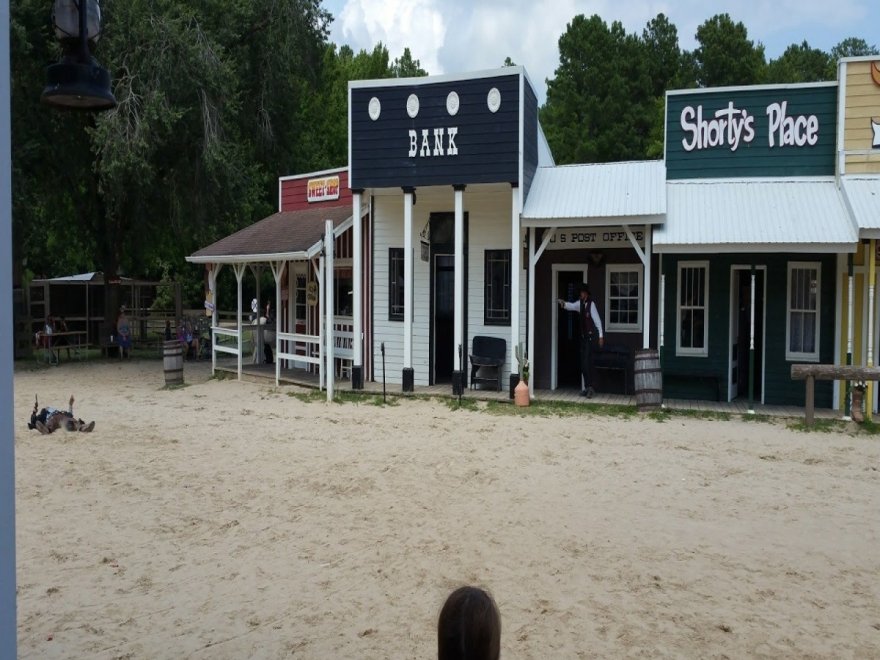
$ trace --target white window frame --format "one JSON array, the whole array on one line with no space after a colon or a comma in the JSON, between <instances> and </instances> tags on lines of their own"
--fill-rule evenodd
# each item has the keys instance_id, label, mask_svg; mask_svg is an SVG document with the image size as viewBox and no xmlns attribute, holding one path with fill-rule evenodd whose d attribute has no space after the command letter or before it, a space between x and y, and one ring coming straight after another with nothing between
<instances>
[{"instance_id":1,"label":"white window frame","mask_svg":"<svg viewBox=\"0 0 880 660\"><path fill-rule=\"evenodd\" d=\"M820 357L821 301L821 262L788 262L787 271L786 298L786 360L791 361L819 362ZM798 352L790 350L792 301L791 300L791 293L792 271L797 270L815 269L816 273L817 290L816 295L816 310L796 310L800 311L814 311L815 317L814 335L815 339L815 350L811 352Z\"/></svg>"},{"instance_id":2,"label":"white window frame","mask_svg":"<svg viewBox=\"0 0 880 660\"><path fill-rule=\"evenodd\" d=\"M709 312L710 292L709 279L710 273L708 260L701 261L679 261L677 265L676 296L676 355L695 357L708 357L709 349L708 341L709 333ZM704 311L704 324L703 348L681 347L681 315L682 309L681 292L682 270L700 268L705 271L704 284L704 299L702 307ZM698 310L698 307L691 307Z\"/></svg>"},{"instance_id":3,"label":"white window frame","mask_svg":"<svg viewBox=\"0 0 880 660\"><path fill-rule=\"evenodd\" d=\"M643 268L641 264L632 263L624 264L607 264L606 269L605 292L605 312L604 316L606 323L605 331L609 332L637 333L642 331L642 325L644 297ZM637 323L613 323L611 313L611 273L636 272L638 277L637 310Z\"/></svg>"}]
</instances>

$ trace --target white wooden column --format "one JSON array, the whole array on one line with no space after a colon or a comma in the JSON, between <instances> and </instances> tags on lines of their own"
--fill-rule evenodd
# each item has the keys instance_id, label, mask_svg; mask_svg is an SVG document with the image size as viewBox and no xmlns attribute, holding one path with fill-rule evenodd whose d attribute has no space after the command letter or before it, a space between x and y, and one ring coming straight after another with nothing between
<instances>
[{"instance_id":1,"label":"white wooden column","mask_svg":"<svg viewBox=\"0 0 880 660\"><path fill-rule=\"evenodd\" d=\"M325 257L321 256L318 260L317 275L317 280L319 289L318 308L318 353L320 367L319 368L319 387L322 389L326 387L326 372L324 358L324 353L326 330L324 329L325 321L326 296L325 289Z\"/></svg>"},{"instance_id":2,"label":"white wooden column","mask_svg":"<svg viewBox=\"0 0 880 660\"><path fill-rule=\"evenodd\" d=\"M281 280L284 270L285 263L282 260L277 262L271 262L270 265L275 282L276 292L275 335L274 361L275 365L275 375L276 387L280 382L280 360L277 358L280 351L280 338L282 318L281 317Z\"/></svg>"},{"instance_id":3,"label":"white wooden column","mask_svg":"<svg viewBox=\"0 0 880 660\"><path fill-rule=\"evenodd\" d=\"M511 332L509 358L508 357L511 374L517 365L516 361L515 352L520 343L520 287L521 271L522 237L520 214L520 188L514 184L511 189L511 280L510 287L511 303L510 312ZM527 354L530 361L532 354Z\"/></svg>"},{"instance_id":4,"label":"white wooden column","mask_svg":"<svg viewBox=\"0 0 880 660\"><path fill-rule=\"evenodd\" d=\"M3 430L0 434L0 658L15 658L17 654L15 526L15 426L13 422L14 367L13 354L8 343L0 358L0 400L2 407ZM5 1L0 12L0 92L0 178L0 264L4 265L0 279L0 334L8 339L13 336L12 262L11 161L10 43L9 2Z\"/></svg>"},{"instance_id":5,"label":"white wooden column","mask_svg":"<svg viewBox=\"0 0 880 660\"><path fill-rule=\"evenodd\" d=\"M643 310L643 348L650 348L651 297L652 293L652 225L646 224L644 228L645 242L644 257L644 281Z\"/></svg>"},{"instance_id":6,"label":"white wooden column","mask_svg":"<svg viewBox=\"0 0 880 660\"><path fill-rule=\"evenodd\" d=\"M363 275L362 262L363 243L362 230L361 203L362 191L356 189L353 193L352 210L353 232L352 236L353 248L352 274L353 286L353 344L352 389L363 389L363 307L362 284Z\"/></svg>"},{"instance_id":7,"label":"white wooden column","mask_svg":"<svg viewBox=\"0 0 880 660\"><path fill-rule=\"evenodd\" d=\"M218 264L211 264L209 267L208 280L211 299L213 306L211 317L211 331L210 340L212 344L211 349L212 371L212 377L215 373L216 369L216 336L214 330L217 325L218 312L217 311L217 289L216 284L219 271L222 265Z\"/></svg>"},{"instance_id":8,"label":"white wooden column","mask_svg":"<svg viewBox=\"0 0 880 660\"><path fill-rule=\"evenodd\" d=\"M453 393L458 393L457 388L464 388L465 379L463 375L464 371L462 363L464 334L464 218L463 201L464 185L455 185L454 190L454 318L453 341Z\"/></svg>"},{"instance_id":9,"label":"white wooden column","mask_svg":"<svg viewBox=\"0 0 880 660\"><path fill-rule=\"evenodd\" d=\"M254 343L254 352L252 358L252 363L258 365L264 363L263 354L263 328L260 322L262 306L261 293L261 277L262 267L259 264L255 265L251 265L250 268L255 280L255 292L254 297L257 303L255 324L252 334Z\"/></svg>"},{"instance_id":10,"label":"white wooden column","mask_svg":"<svg viewBox=\"0 0 880 660\"><path fill-rule=\"evenodd\" d=\"M402 388L404 392L412 390L414 374L412 367L412 335L413 313L413 225L413 206L414 188L404 188L404 324L403 367Z\"/></svg>"},{"instance_id":11,"label":"white wooden column","mask_svg":"<svg viewBox=\"0 0 880 660\"><path fill-rule=\"evenodd\" d=\"M242 372L242 351L243 347L242 336L242 279L247 266L246 264L237 263L233 265L234 270L237 282L237 331L237 374L238 380L241 380Z\"/></svg>"},{"instance_id":12,"label":"white wooden column","mask_svg":"<svg viewBox=\"0 0 880 660\"><path fill-rule=\"evenodd\" d=\"M332 401L334 388L334 330L333 326L334 312L334 236L333 223L330 219L325 222L325 273L326 283L325 287L326 309L326 353L325 357L327 390L327 402Z\"/></svg>"},{"instance_id":13,"label":"white wooden column","mask_svg":"<svg viewBox=\"0 0 880 660\"><path fill-rule=\"evenodd\" d=\"M529 259L528 282L528 326L527 349L528 354L533 363L534 350L535 306L535 270L536 260L535 253L536 231L534 227L529 228ZM536 370L533 365L528 382L530 398L534 398L534 385Z\"/></svg>"}]
</instances>

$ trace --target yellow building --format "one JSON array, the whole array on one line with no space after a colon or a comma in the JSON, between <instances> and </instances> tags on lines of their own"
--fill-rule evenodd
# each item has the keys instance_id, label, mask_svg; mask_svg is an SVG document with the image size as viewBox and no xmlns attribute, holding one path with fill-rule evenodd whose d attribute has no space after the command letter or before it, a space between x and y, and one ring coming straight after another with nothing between
<instances>
[{"instance_id":1,"label":"yellow building","mask_svg":"<svg viewBox=\"0 0 880 660\"><path fill-rule=\"evenodd\" d=\"M860 247L853 256L840 255L838 261L839 319L838 364L875 366L880 334L875 296L877 249L880 232L880 56L846 58L840 61L838 74L839 84L837 154L837 175L845 202L859 233ZM866 417L877 411L876 387L869 383L866 399ZM847 392L845 386L837 386L836 400L842 409L847 409Z\"/></svg>"}]
</instances>

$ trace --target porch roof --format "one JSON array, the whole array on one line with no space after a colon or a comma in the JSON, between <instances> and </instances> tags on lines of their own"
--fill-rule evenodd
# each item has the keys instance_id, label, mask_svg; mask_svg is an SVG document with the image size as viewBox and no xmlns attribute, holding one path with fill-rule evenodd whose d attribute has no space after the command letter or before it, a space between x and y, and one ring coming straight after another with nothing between
<instances>
[{"instance_id":1,"label":"porch roof","mask_svg":"<svg viewBox=\"0 0 880 660\"><path fill-rule=\"evenodd\" d=\"M612 224L658 224L663 222L666 210L665 165L662 161L630 162L542 167L537 169L522 215L523 226L602 226Z\"/></svg>"},{"instance_id":2,"label":"porch roof","mask_svg":"<svg viewBox=\"0 0 880 660\"><path fill-rule=\"evenodd\" d=\"M880 175L859 174L861 175L844 175L841 179L842 188L845 200L856 223L859 231L860 237L872 239L880 238Z\"/></svg>"},{"instance_id":3,"label":"porch roof","mask_svg":"<svg viewBox=\"0 0 880 660\"><path fill-rule=\"evenodd\" d=\"M185 258L192 263L245 263L307 259L312 257L320 251L324 235L326 220L333 220L335 236L339 235L351 225L352 210L350 206L338 206L275 213L216 242Z\"/></svg>"},{"instance_id":4,"label":"porch roof","mask_svg":"<svg viewBox=\"0 0 880 660\"><path fill-rule=\"evenodd\" d=\"M756 179L709 179L667 182L668 207L665 224L654 232L654 250L659 253L734 252L804 252L827 253L855 252L858 237L856 229L833 177L816 178Z\"/></svg>"}]
</instances>

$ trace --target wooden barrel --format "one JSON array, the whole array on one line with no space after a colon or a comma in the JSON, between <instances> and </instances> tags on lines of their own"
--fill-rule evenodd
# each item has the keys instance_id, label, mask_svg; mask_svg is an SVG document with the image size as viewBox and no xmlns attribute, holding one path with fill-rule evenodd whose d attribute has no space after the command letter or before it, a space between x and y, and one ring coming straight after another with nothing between
<instances>
[{"instance_id":1,"label":"wooden barrel","mask_svg":"<svg viewBox=\"0 0 880 660\"><path fill-rule=\"evenodd\" d=\"M633 372L636 401L637 406L640 411L648 411L658 408L662 402L662 376L658 351L654 349L642 349L635 351Z\"/></svg>"},{"instance_id":2,"label":"wooden barrel","mask_svg":"<svg viewBox=\"0 0 880 660\"><path fill-rule=\"evenodd\" d=\"M184 383L183 372L183 346L181 342L177 340L165 341L163 347L164 367L165 381L166 385L181 385Z\"/></svg>"}]
</instances>

